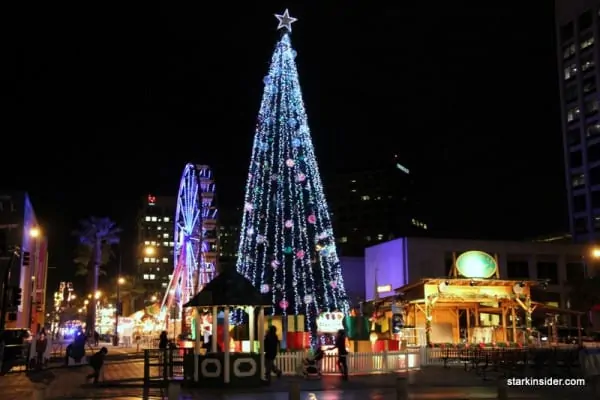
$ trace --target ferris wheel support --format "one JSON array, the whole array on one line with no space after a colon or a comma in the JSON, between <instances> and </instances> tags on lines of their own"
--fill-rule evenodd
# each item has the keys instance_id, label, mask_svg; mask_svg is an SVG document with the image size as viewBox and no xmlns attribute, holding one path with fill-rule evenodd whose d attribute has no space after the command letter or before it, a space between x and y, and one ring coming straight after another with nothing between
<instances>
[{"instance_id":1,"label":"ferris wheel support","mask_svg":"<svg viewBox=\"0 0 600 400\"><path fill-rule=\"evenodd\" d=\"M213 278L217 270L218 250L217 217L217 209L214 204L215 196L215 186L211 169L204 165L187 164L183 173L178 193L175 220L174 270L162 303L162 308L166 315L167 327L170 320L176 327L178 319L182 333L188 333L190 325L188 321L189 317L183 310L182 306L190 300Z\"/></svg>"}]
</instances>

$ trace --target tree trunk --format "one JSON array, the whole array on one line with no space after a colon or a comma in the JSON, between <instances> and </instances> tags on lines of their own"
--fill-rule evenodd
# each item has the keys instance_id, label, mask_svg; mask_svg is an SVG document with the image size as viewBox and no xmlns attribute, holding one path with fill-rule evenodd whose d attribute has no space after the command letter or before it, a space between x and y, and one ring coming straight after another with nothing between
<instances>
[{"instance_id":1,"label":"tree trunk","mask_svg":"<svg viewBox=\"0 0 600 400\"><path fill-rule=\"evenodd\" d=\"M102 255L102 245L101 241L97 238L95 245L94 252L94 256L93 287L92 300L93 304L92 311L90 333L93 335L96 330L97 308L99 298L98 300L96 297L96 293L98 292L99 284L99 273Z\"/></svg>"}]
</instances>

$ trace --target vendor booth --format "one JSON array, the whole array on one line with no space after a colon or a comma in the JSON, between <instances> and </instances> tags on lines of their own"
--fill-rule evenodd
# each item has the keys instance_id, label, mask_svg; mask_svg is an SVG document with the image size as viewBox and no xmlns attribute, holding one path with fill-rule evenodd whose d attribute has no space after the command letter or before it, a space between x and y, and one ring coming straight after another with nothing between
<instances>
[{"instance_id":1,"label":"vendor booth","mask_svg":"<svg viewBox=\"0 0 600 400\"><path fill-rule=\"evenodd\" d=\"M271 304L248 280L235 271L225 271L211 281L193 298L184 307L193 308L195 345L193 356L193 381L196 385L204 387L212 387L235 386L244 387L261 385L265 370L263 350L263 342L265 322L264 309ZM250 344L249 348L236 352L230 336L231 331L230 316L235 312L245 312L247 316L248 339ZM208 313L211 317L213 337L211 342L207 342L207 337L203 333L203 327ZM219 313L223 313L223 317L219 318ZM222 329L218 324L222 320Z\"/></svg>"}]
</instances>

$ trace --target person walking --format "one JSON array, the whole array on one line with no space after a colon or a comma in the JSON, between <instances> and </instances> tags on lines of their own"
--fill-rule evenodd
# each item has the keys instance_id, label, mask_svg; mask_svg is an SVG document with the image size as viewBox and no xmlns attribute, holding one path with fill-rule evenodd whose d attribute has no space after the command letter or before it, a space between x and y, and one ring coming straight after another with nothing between
<instances>
[{"instance_id":1,"label":"person walking","mask_svg":"<svg viewBox=\"0 0 600 400\"><path fill-rule=\"evenodd\" d=\"M344 330L339 330L336 337L335 347L336 347L338 354L338 361L337 363L339 368L342 375L342 380L348 380L348 373L347 358L348 352L346 346L346 335Z\"/></svg>"},{"instance_id":2,"label":"person walking","mask_svg":"<svg viewBox=\"0 0 600 400\"><path fill-rule=\"evenodd\" d=\"M271 374L274 373L280 378L282 374L282 370L278 369L275 363L275 360L279 351L279 340L277 336L277 330L275 326L270 326L266 335L265 334L264 342L265 360L266 374L265 379L269 384L271 380Z\"/></svg>"},{"instance_id":3,"label":"person walking","mask_svg":"<svg viewBox=\"0 0 600 400\"><path fill-rule=\"evenodd\" d=\"M89 365L93 368L93 372L86 376L88 380L93 378L93 384L97 384L99 379L100 373L104 363L106 354L108 353L107 347L103 347L103 348L92 356L90 358Z\"/></svg>"}]
</instances>

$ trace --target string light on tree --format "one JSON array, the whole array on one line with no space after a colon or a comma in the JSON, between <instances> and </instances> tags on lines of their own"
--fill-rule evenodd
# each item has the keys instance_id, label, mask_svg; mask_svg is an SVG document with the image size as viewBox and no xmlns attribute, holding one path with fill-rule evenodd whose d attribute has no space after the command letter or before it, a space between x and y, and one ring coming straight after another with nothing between
<instances>
[{"instance_id":1,"label":"string light on tree","mask_svg":"<svg viewBox=\"0 0 600 400\"><path fill-rule=\"evenodd\" d=\"M321 312L337 310L347 314L348 304L328 208L310 134L295 61L296 55L290 40L291 26L297 19L290 16L287 9L282 15L276 14L282 34L273 53L268 73L263 80L264 91L257 122L246 187L237 264L238 271L249 279L261 292L271 294L274 313L287 314L305 314L308 328L314 331L316 317Z\"/></svg>"}]
</instances>

